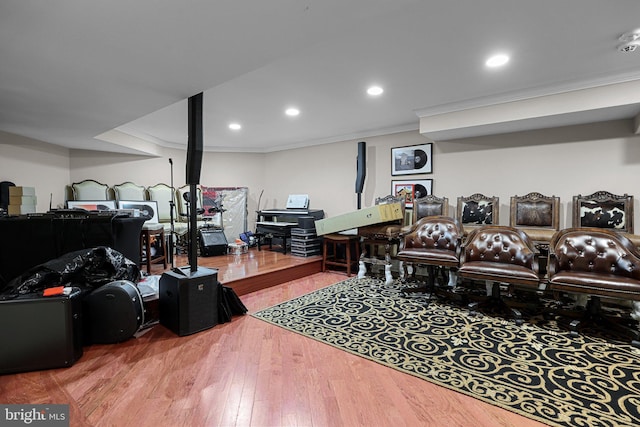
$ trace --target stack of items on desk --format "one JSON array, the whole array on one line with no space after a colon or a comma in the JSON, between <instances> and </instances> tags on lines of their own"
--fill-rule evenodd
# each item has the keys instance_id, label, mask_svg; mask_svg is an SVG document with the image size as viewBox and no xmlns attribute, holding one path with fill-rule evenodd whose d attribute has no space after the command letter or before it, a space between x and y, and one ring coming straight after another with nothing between
<instances>
[{"instance_id":1,"label":"stack of items on desk","mask_svg":"<svg viewBox=\"0 0 640 427\"><path fill-rule=\"evenodd\" d=\"M9 189L9 194L8 215L23 215L37 212L36 211L36 202L35 187L10 186Z\"/></svg>"},{"instance_id":2,"label":"stack of items on desk","mask_svg":"<svg viewBox=\"0 0 640 427\"><path fill-rule=\"evenodd\" d=\"M306 257L314 255L319 255L321 252L321 246L322 238L317 236L315 225L315 218L311 216L298 217L298 227L291 229L291 255Z\"/></svg>"}]
</instances>

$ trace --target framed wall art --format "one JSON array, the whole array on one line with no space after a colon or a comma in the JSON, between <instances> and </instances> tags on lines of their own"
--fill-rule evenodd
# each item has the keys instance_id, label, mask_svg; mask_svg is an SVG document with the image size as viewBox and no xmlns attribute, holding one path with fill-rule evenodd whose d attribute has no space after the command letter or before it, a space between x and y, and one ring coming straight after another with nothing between
<instances>
[{"instance_id":1,"label":"framed wall art","mask_svg":"<svg viewBox=\"0 0 640 427\"><path fill-rule=\"evenodd\" d=\"M150 219L144 222L148 223L155 224L159 222L158 209L157 205L157 201L118 201L118 209L135 209L139 210L141 216L146 216Z\"/></svg>"},{"instance_id":2,"label":"framed wall art","mask_svg":"<svg viewBox=\"0 0 640 427\"><path fill-rule=\"evenodd\" d=\"M88 200L83 200L79 201L67 201L67 209L83 209L89 211L93 211L116 210L116 202L113 200L94 200L96 201Z\"/></svg>"},{"instance_id":3,"label":"framed wall art","mask_svg":"<svg viewBox=\"0 0 640 427\"><path fill-rule=\"evenodd\" d=\"M418 174L432 173L432 143L420 145L401 147L391 149L391 162L392 176Z\"/></svg>"},{"instance_id":4,"label":"framed wall art","mask_svg":"<svg viewBox=\"0 0 640 427\"><path fill-rule=\"evenodd\" d=\"M413 208L413 200L432 194L433 179L420 179L418 180L392 180L392 186L391 193L396 197L403 197L405 200L405 208Z\"/></svg>"}]
</instances>

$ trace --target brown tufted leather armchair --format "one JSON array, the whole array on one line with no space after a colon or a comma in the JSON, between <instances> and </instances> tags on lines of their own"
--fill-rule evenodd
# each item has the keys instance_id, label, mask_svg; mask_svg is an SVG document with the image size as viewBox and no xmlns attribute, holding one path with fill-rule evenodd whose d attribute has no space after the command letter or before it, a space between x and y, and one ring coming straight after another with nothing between
<instances>
[{"instance_id":1,"label":"brown tufted leather armchair","mask_svg":"<svg viewBox=\"0 0 640 427\"><path fill-rule=\"evenodd\" d=\"M514 317L518 325L522 323L522 316L519 310L509 305L500 295L500 283L508 283L510 295L516 285L536 291L540 288L539 268L533 244L527 235L522 231L509 226L488 225L475 229L469 233L465 242L460 261L459 275L463 278L486 281L488 298L482 302L500 309L508 309ZM472 315L476 315L480 302L474 302L469 305Z\"/></svg>"},{"instance_id":2,"label":"brown tufted leather armchair","mask_svg":"<svg viewBox=\"0 0 640 427\"><path fill-rule=\"evenodd\" d=\"M458 220L445 216L428 216L420 219L410 227L407 233L402 235L400 249L397 255L397 259L402 261L404 276L407 276L407 265L414 266L412 273L415 279L415 265L426 265L428 270L427 287L407 288L404 291L413 292L431 292L435 291L436 267L444 274L444 268L449 269L449 286L455 286L456 280L455 272L459 264L462 234L462 228Z\"/></svg>"},{"instance_id":3,"label":"brown tufted leather armchair","mask_svg":"<svg viewBox=\"0 0 640 427\"><path fill-rule=\"evenodd\" d=\"M634 310L631 315L636 321L640 319L640 252L628 238L614 231L597 228L567 228L556 233L550 243L549 263L548 268L549 275L548 279L549 289L557 293L566 292L570 294L588 296L589 300L586 305L586 310L577 312L580 318L570 322L571 332L575 337L582 321L599 322L632 335L632 344L639 346L640 333L637 328L626 326L617 321L621 318L614 319L606 316L601 306L600 297L608 297L620 300L633 301Z\"/></svg>"}]
</instances>

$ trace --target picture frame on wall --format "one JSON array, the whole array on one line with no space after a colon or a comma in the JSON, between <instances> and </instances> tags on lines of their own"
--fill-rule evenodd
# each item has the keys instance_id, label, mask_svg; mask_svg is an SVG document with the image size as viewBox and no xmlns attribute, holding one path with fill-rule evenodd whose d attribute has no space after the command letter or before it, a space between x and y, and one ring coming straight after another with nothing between
<instances>
[{"instance_id":1,"label":"picture frame on wall","mask_svg":"<svg viewBox=\"0 0 640 427\"><path fill-rule=\"evenodd\" d=\"M405 208L413 208L413 200L432 194L433 184L433 179L418 179L416 180L392 180L392 185L391 194L395 197L403 197L405 201Z\"/></svg>"},{"instance_id":2,"label":"picture frame on wall","mask_svg":"<svg viewBox=\"0 0 640 427\"><path fill-rule=\"evenodd\" d=\"M391 164L392 176L418 174L432 173L432 143L394 148L391 149Z\"/></svg>"},{"instance_id":3,"label":"picture frame on wall","mask_svg":"<svg viewBox=\"0 0 640 427\"><path fill-rule=\"evenodd\" d=\"M82 200L80 201L67 201L67 209L83 209L89 211L97 211L116 210L116 202L113 200Z\"/></svg>"},{"instance_id":4,"label":"picture frame on wall","mask_svg":"<svg viewBox=\"0 0 640 427\"><path fill-rule=\"evenodd\" d=\"M124 209L139 210L141 216L145 216L149 218L145 223L153 224L157 224L159 220L157 201L129 201L119 200L118 203L118 209Z\"/></svg>"}]
</instances>

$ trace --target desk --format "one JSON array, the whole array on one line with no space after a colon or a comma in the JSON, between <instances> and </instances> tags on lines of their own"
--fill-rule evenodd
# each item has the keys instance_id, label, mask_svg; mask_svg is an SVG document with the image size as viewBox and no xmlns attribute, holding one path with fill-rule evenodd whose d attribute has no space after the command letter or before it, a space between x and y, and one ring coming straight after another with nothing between
<instances>
[{"instance_id":1,"label":"desk","mask_svg":"<svg viewBox=\"0 0 640 427\"><path fill-rule=\"evenodd\" d=\"M101 246L105 246L113 248L138 265L140 261L140 236L145 217L125 217L110 213L98 213L88 212L70 213L66 211L62 213L33 214L21 216L0 217L0 280L0 288L4 285L3 280L7 282L31 268L76 250Z\"/></svg>"}]
</instances>

